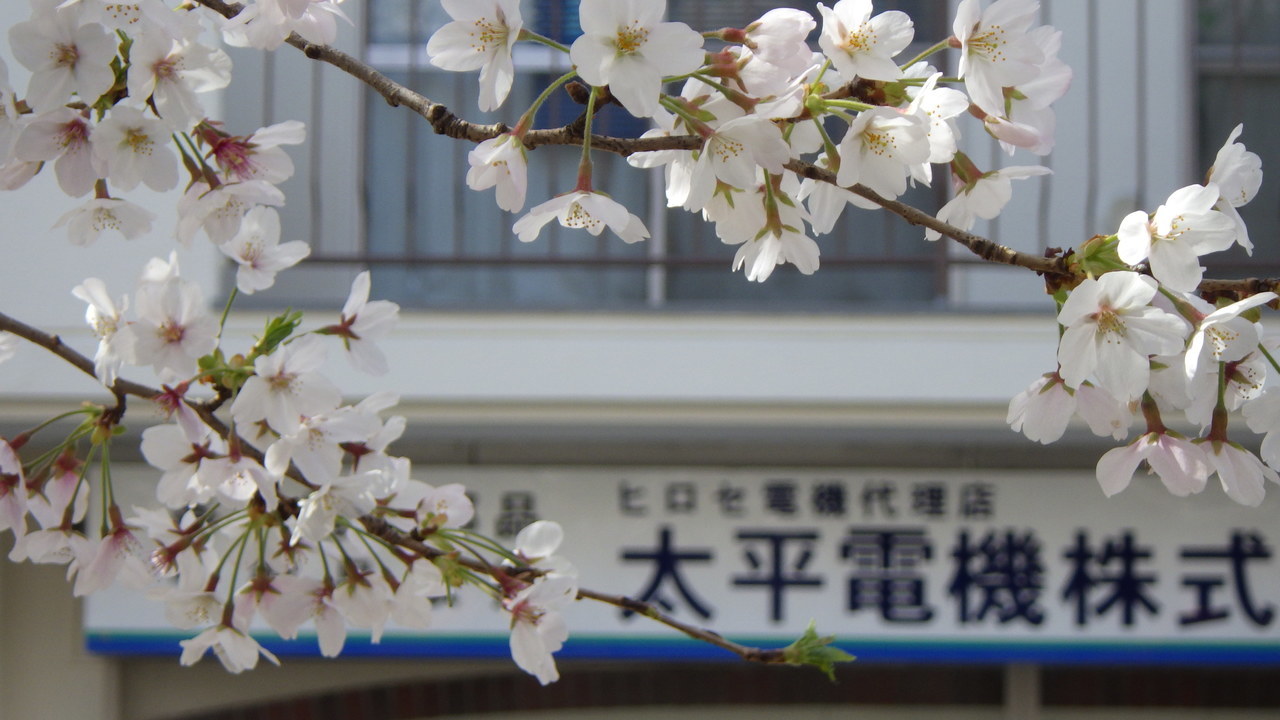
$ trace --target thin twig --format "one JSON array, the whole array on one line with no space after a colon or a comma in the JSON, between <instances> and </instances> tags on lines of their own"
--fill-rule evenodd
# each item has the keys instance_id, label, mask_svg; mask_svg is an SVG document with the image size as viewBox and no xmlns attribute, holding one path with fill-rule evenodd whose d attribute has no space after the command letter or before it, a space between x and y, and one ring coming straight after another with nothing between
<instances>
[{"instance_id":1,"label":"thin twig","mask_svg":"<svg viewBox=\"0 0 1280 720\"><path fill-rule=\"evenodd\" d=\"M610 595L579 588L578 597L605 603L639 614L679 631L684 634L735 654L745 660L763 663L786 663L785 651L781 648L767 649L745 646L726 639L715 632L684 623L658 610L654 605L621 595Z\"/></svg>"}]
</instances>

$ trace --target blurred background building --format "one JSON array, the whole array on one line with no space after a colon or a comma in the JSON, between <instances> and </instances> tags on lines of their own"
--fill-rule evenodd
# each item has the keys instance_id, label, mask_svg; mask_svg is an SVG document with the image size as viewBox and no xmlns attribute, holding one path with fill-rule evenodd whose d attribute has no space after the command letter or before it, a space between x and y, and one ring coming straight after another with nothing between
<instances>
[{"instance_id":1,"label":"blurred background building","mask_svg":"<svg viewBox=\"0 0 1280 720\"><path fill-rule=\"evenodd\" d=\"M644 216L653 238L635 246L551 227L532 245L514 239L511 216L462 184L468 147L436 136L420 118L385 103L350 79L287 49L271 56L235 51L236 83L222 98L231 131L244 133L289 118L307 122L310 142L295 152L282 239L309 239L313 258L251 301L232 325L246 337L284 306L336 314L356 273L371 268L375 296L400 302L404 320L386 347L393 366L387 378L341 377L344 390L400 392L411 430L395 449L415 459L421 480L472 484L486 530L501 534L538 515L599 534L604 568L584 585L668 602L676 616L764 642L804 627L809 610L861 662L840 671L835 686L811 671L749 667L658 636L611 616L582 620L561 657L562 682L544 690L510 664L501 630L373 645L353 637L342 660L320 662L304 640L282 666L230 677L212 660L180 669L175 639L129 625L139 615L163 621L158 608L94 604L86 621L56 568L0 565L0 718L405 718L483 714L560 717L821 717L855 708L862 717L1265 718L1280 708L1280 569L1275 492L1259 510L1236 509L1215 488L1181 502L1148 483L1106 501L1092 477L1093 463L1110 444L1078 429L1046 449L1008 430L1007 400L1054 366L1053 306L1034 274L984 265L952 243L931 243L892 215L853 210L822 239L822 270L808 278L784 266L762 285L729 271L732 254L697 217L664 208L660 176L646 176L598 153L596 185ZM1046 158L1007 156L971 123L962 124L964 150L984 168L1045 163L1055 174L1019 183L1006 213L975 231L1024 252L1071 247L1200 178L1233 126L1245 122L1244 141L1268 169L1280 166L1273 111L1280 94L1280 4L1261 0L1041 0L1041 20L1064 31L1062 57L1076 72L1071 91L1057 106L1057 150ZM49 227L69 205L42 176L29 189L2 197L7 255L0 306L88 351L93 344L70 289L90 273L127 288L145 258L169 253L167 233L126 246L113 239L81 252ZM509 122L568 61L536 47L518 47L516 87L501 113L474 111L475 75L439 72L427 62L425 39L448 18L435 1L365 0L352 6L338 45L471 120ZM92 382L28 349L0 369L0 425L7 436L96 392ZM1245 213L1257 250L1212 261L1211 276L1280 275L1280 186L1269 180ZM778 2L669 0L669 15L701 29L744 26ZM548 147L531 154L530 206L571 187L577 152ZM935 0L880 1L876 10L905 9L916 21L917 51L950 33L951 3ZM575 3L525 0L526 23L567 43L576 30ZM230 273L216 251L183 250L183 270L224 288ZM580 108L558 97L538 116L539 127L570 122ZM646 126L607 109L600 131L636 135ZM928 210L946 201L946 181L905 198ZM5 27L23 18L22 2L0 8ZM151 472L132 458L140 483Z\"/></svg>"}]
</instances>

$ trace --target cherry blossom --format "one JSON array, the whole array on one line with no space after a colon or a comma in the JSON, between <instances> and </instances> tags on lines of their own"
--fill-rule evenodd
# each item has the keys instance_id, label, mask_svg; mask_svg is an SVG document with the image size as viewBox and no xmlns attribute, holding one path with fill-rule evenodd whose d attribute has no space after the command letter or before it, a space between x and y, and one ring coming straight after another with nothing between
<instances>
[{"instance_id":1,"label":"cherry blossom","mask_svg":"<svg viewBox=\"0 0 1280 720\"><path fill-rule=\"evenodd\" d=\"M1152 273L1159 282L1173 290L1191 293L1203 278L1203 269L1199 264L1199 256L1228 248L1235 241L1236 233L1234 222L1230 218L1214 209L1220 195L1217 185L1211 183L1207 186L1190 185L1176 191L1150 216L1142 211L1135 211L1124 218L1117 233L1119 241L1117 248L1120 259L1132 266L1149 259Z\"/></svg>"},{"instance_id":2,"label":"cherry blossom","mask_svg":"<svg viewBox=\"0 0 1280 720\"><path fill-rule=\"evenodd\" d=\"M807 37L816 26L816 22L810 13L793 8L781 7L770 10L745 28L745 41L756 57L788 74L799 74L812 63L812 53L807 42Z\"/></svg>"},{"instance_id":3,"label":"cherry blossom","mask_svg":"<svg viewBox=\"0 0 1280 720\"><path fill-rule=\"evenodd\" d=\"M109 64L116 54L117 38L99 24L80 22L78 8L60 8L56 2L34 3L32 20L14 25L9 32L10 45L16 59L32 72L26 102L38 113L53 110L67 103L73 93L86 104L92 105L111 88L116 78Z\"/></svg>"},{"instance_id":4,"label":"cherry blossom","mask_svg":"<svg viewBox=\"0 0 1280 720\"><path fill-rule=\"evenodd\" d=\"M1009 166L990 172L981 174L967 181L959 173L954 176L955 196L936 213L938 219L965 230L971 229L977 218L988 219L996 218L1012 197L1011 180L1028 178L1052 173L1049 169L1041 166ZM938 240L942 235L929 227L924 233L927 240Z\"/></svg>"},{"instance_id":5,"label":"cherry blossom","mask_svg":"<svg viewBox=\"0 0 1280 720\"><path fill-rule=\"evenodd\" d=\"M1021 85L1036 78L1045 55L1028 33L1040 3L1029 0L997 0L984 10L980 9L979 0L961 0L953 24L954 39L962 52L957 75L964 79L969 95L982 110L991 115L1003 115L1005 102L1003 88Z\"/></svg>"},{"instance_id":6,"label":"cherry blossom","mask_svg":"<svg viewBox=\"0 0 1280 720\"><path fill-rule=\"evenodd\" d=\"M577 595L576 581L570 576L540 576L530 585L503 601L504 608L512 615L510 646L513 659L522 670L533 675L544 685L557 680L559 676L552 654L560 649L568 636L568 630L560 609Z\"/></svg>"},{"instance_id":7,"label":"cherry blossom","mask_svg":"<svg viewBox=\"0 0 1280 720\"><path fill-rule=\"evenodd\" d=\"M520 138L511 134L504 134L478 144L468 155L470 167L466 176L467 187L478 191L492 187L496 187L496 200L499 207L509 212L517 212L524 207L527 187L527 162L525 148Z\"/></svg>"},{"instance_id":8,"label":"cherry blossom","mask_svg":"<svg viewBox=\"0 0 1280 720\"><path fill-rule=\"evenodd\" d=\"M119 190L132 190L141 183L156 191L165 191L173 188L178 182L177 161L169 145L172 128L161 120L143 115L142 111L128 106L117 106L98 126L95 131L92 144L95 162L105 177Z\"/></svg>"},{"instance_id":9,"label":"cherry blossom","mask_svg":"<svg viewBox=\"0 0 1280 720\"><path fill-rule=\"evenodd\" d=\"M263 657L274 664L279 665L279 661L274 654L264 648L248 634L227 624L219 624L205 630L195 637L179 642L183 650L179 662L185 666L194 665L207 652L211 650L229 672L236 674L256 667L259 657Z\"/></svg>"},{"instance_id":10,"label":"cherry blossom","mask_svg":"<svg viewBox=\"0 0 1280 720\"><path fill-rule=\"evenodd\" d=\"M1139 465L1145 461L1173 495L1185 496L1202 491L1212 470L1200 446L1173 432L1150 432L1141 436L1127 446L1111 450L1104 454L1097 464L1096 475L1104 493L1109 497L1125 489L1129 484Z\"/></svg>"},{"instance_id":11,"label":"cherry blossom","mask_svg":"<svg viewBox=\"0 0 1280 720\"><path fill-rule=\"evenodd\" d=\"M278 213L272 208L259 206L248 211L242 220L239 231L234 237L219 246L220 250L239 265L236 276L237 289L247 294L269 288L274 284L276 273L295 265L310 254L310 247L305 241L292 241L279 244L280 226Z\"/></svg>"},{"instance_id":12,"label":"cherry blossom","mask_svg":"<svg viewBox=\"0 0 1280 720\"><path fill-rule=\"evenodd\" d=\"M1157 292L1155 280L1132 272L1119 271L1104 274L1098 279L1086 279L1070 295L1059 313L1058 322L1066 328L1060 341L1058 359L1061 366L1060 374L1068 387L1078 387L1088 377L1096 374L1097 384L1122 402L1139 397L1148 385L1150 370L1149 355L1175 354L1182 350L1188 329L1185 320L1148 305Z\"/></svg>"},{"instance_id":13,"label":"cherry blossom","mask_svg":"<svg viewBox=\"0 0 1280 720\"><path fill-rule=\"evenodd\" d=\"M337 408L340 402L340 394L337 388L318 371L325 361L325 349L320 338L313 336L305 336L285 346L273 354L258 357L254 364L255 374L246 381L230 408L231 414L238 424L247 425L263 420L277 433L286 434L294 432L302 422L302 418L322 414Z\"/></svg>"},{"instance_id":14,"label":"cherry blossom","mask_svg":"<svg viewBox=\"0 0 1280 720\"><path fill-rule=\"evenodd\" d=\"M224 23L222 28L223 36L230 45L241 47L246 46L270 50L278 48L291 33L295 32L307 40L315 43L330 44L337 38L337 18L347 19L335 0L258 0L247 6L233 19Z\"/></svg>"},{"instance_id":15,"label":"cherry blossom","mask_svg":"<svg viewBox=\"0 0 1280 720\"><path fill-rule=\"evenodd\" d=\"M135 240L148 234L151 230L155 215L139 206L126 200L108 197L92 199L62 215L55 223L54 228L66 227L69 240L75 245L84 246L92 244L108 231L116 232L126 240Z\"/></svg>"},{"instance_id":16,"label":"cherry blossom","mask_svg":"<svg viewBox=\"0 0 1280 720\"><path fill-rule=\"evenodd\" d=\"M363 270L353 281L350 293L345 303L338 323L324 328L319 332L341 337L349 359L355 368L372 375L383 375L389 370L385 355L377 345L377 341L390 333L398 321L400 306L391 301L381 300L369 301L371 282L370 273Z\"/></svg>"},{"instance_id":17,"label":"cherry blossom","mask_svg":"<svg viewBox=\"0 0 1280 720\"><path fill-rule=\"evenodd\" d=\"M80 197L89 193L101 173L96 167L91 145L92 125L84 113L64 106L33 118L18 134L13 147L14 156L20 160L45 162L54 161L54 169L60 188L69 196Z\"/></svg>"},{"instance_id":18,"label":"cherry blossom","mask_svg":"<svg viewBox=\"0 0 1280 720\"><path fill-rule=\"evenodd\" d=\"M906 115L893 108L877 107L858 114L839 144L840 160L837 182L844 187L861 183L887 198L895 198L905 192L910 166L926 162L932 152L927 138L929 127L919 115Z\"/></svg>"},{"instance_id":19,"label":"cherry blossom","mask_svg":"<svg viewBox=\"0 0 1280 720\"><path fill-rule=\"evenodd\" d=\"M225 183L212 188L205 182L193 183L178 202L179 217L176 232L177 238L184 244L189 244L202 229L209 240L219 246L238 234L244 215L256 205L281 206L285 201L283 193L272 184L264 180L252 180L243 182Z\"/></svg>"},{"instance_id":20,"label":"cherry blossom","mask_svg":"<svg viewBox=\"0 0 1280 720\"><path fill-rule=\"evenodd\" d=\"M99 345L95 355L95 375L102 384L109 387L114 384L125 358L122 349L118 344L117 334L122 324L122 315L128 308L128 297L122 297L118 303L112 300L103 281L97 278L89 278L72 290L73 295L87 303L85 319L99 340Z\"/></svg>"},{"instance_id":21,"label":"cherry blossom","mask_svg":"<svg viewBox=\"0 0 1280 720\"><path fill-rule=\"evenodd\" d=\"M740 188L752 187L757 181L757 168L773 173L781 173L785 162L790 159L790 150L777 126L767 119L756 116L745 116L729 120L705 138L704 145L691 171L689 196L685 199L685 206L699 208L706 205L719 182Z\"/></svg>"},{"instance_id":22,"label":"cherry blossom","mask_svg":"<svg viewBox=\"0 0 1280 720\"><path fill-rule=\"evenodd\" d=\"M518 0L442 0L441 5L454 21L443 26L432 35L427 44L427 52L433 65L449 71L467 71L480 69L478 103L481 111L494 111L503 104L511 88L515 74L512 58L512 50L522 31L523 23Z\"/></svg>"},{"instance_id":23,"label":"cherry blossom","mask_svg":"<svg viewBox=\"0 0 1280 720\"><path fill-rule=\"evenodd\" d=\"M127 87L130 97L140 102L151 101L162 118L177 127L190 126L191 122L203 118L204 110L196 95L228 86L231 75L231 62L224 51L194 42L173 39L161 32L141 33L131 48Z\"/></svg>"},{"instance_id":24,"label":"cherry blossom","mask_svg":"<svg viewBox=\"0 0 1280 720\"><path fill-rule=\"evenodd\" d=\"M136 321L119 330L119 341L129 363L140 365L151 365L159 372L181 377L195 371L196 359L212 351L216 346L217 323L207 313L202 292L198 286L177 277L176 261L169 264L154 261L135 295ZM156 276L163 267L174 274L162 279Z\"/></svg>"},{"instance_id":25,"label":"cherry blossom","mask_svg":"<svg viewBox=\"0 0 1280 720\"><path fill-rule=\"evenodd\" d=\"M563 227L584 229L594 236L599 236L606 226L627 243L634 243L648 238L649 234L642 221L623 206L605 195L595 192L579 190L555 197L533 208L514 224L513 230L522 242L531 242L536 239L543 226L555 218Z\"/></svg>"},{"instance_id":26,"label":"cherry blossom","mask_svg":"<svg viewBox=\"0 0 1280 720\"><path fill-rule=\"evenodd\" d=\"M305 141L306 133L304 123L291 120L274 124L260 129L248 136L233 136L221 130L216 124L206 121L195 127L195 134L210 148L209 153L228 182L242 182L260 180L273 184L277 184L289 178L294 173L294 164L279 145L299 144Z\"/></svg>"},{"instance_id":27,"label":"cherry blossom","mask_svg":"<svg viewBox=\"0 0 1280 720\"><path fill-rule=\"evenodd\" d=\"M579 11L583 34L571 45L570 56L580 76L593 86L609 85L612 93L629 113L638 117L648 117L658 111L662 77L683 75L695 71L703 64L702 36L683 23L661 21L666 9L666 0L582 0Z\"/></svg>"},{"instance_id":28,"label":"cherry blossom","mask_svg":"<svg viewBox=\"0 0 1280 720\"><path fill-rule=\"evenodd\" d=\"M1186 350L1186 373L1189 378L1195 376L1201 363L1206 361L1214 364L1238 360L1254 350L1260 342L1260 331L1254 322L1242 317L1242 313L1276 299L1278 295L1266 291L1213 311L1202 319L1191 337Z\"/></svg>"},{"instance_id":29,"label":"cherry blossom","mask_svg":"<svg viewBox=\"0 0 1280 720\"><path fill-rule=\"evenodd\" d=\"M914 36L914 24L904 12L890 11L871 16L873 9L871 0L839 0L831 9L819 2L817 7L822 17L823 26L819 39L819 45L841 75L848 78L858 77L873 80L893 81L902 77L902 71L892 59L910 44Z\"/></svg>"},{"instance_id":30,"label":"cherry blossom","mask_svg":"<svg viewBox=\"0 0 1280 720\"><path fill-rule=\"evenodd\" d=\"M1087 382L1076 388L1068 388L1058 373L1046 373L1011 400L1006 420L1015 432L1022 432L1028 439L1044 444L1055 442L1063 436L1073 415L1077 413L1087 422L1094 434L1119 439L1126 435L1133 415L1109 394Z\"/></svg>"},{"instance_id":31,"label":"cherry blossom","mask_svg":"<svg viewBox=\"0 0 1280 720\"><path fill-rule=\"evenodd\" d=\"M1257 507L1265 497L1265 480L1280 484L1280 476L1275 471L1263 464L1257 456L1235 443L1213 440L1205 440L1200 443L1204 456L1213 472L1217 476L1224 491L1229 498L1243 505Z\"/></svg>"},{"instance_id":32,"label":"cherry blossom","mask_svg":"<svg viewBox=\"0 0 1280 720\"><path fill-rule=\"evenodd\" d=\"M1233 129L1223 146L1218 150L1213 165L1208 171L1206 181L1218 186L1221 196L1214 207L1233 220L1237 230L1237 242L1251 254L1253 247L1249 237L1246 225L1236 209L1250 202L1256 194L1262 182L1261 160L1258 155L1247 150L1243 144L1236 142L1244 130L1241 123Z\"/></svg>"}]
</instances>

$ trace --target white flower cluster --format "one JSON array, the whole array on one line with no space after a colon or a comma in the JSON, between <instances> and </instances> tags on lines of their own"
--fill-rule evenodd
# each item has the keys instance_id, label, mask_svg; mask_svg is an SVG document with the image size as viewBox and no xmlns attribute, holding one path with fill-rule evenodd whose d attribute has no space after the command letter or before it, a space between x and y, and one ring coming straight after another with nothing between
<instances>
[{"instance_id":1,"label":"white flower cluster","mask_svg":"<svg viewBox=\"0 0 1280 720\"><path fill-rule=\"evenodd\" d=\"M210 650L234 673L275 658L249 634L254 622L290 639L311 622L324 655L340 653L349 628L366 629L376 643L388 624L425 628L434 603L466 584L487 593L509 617L515 663L545 684L559 677L552 655L568 638L561 608L579 595L577 571L556 553L563 533L554 522L536 522L519 534L511 551L466 529L474 511L461 485L433 486L414 478L410 462L388 450L406 427L403 417L382 417L398 400L380 393L350 405L324 373L327 351L339 345L357 370L383 375L389 362L377 345L398 320L396 304L371 298L369 273L359 274L335 323L302 333L300 312L273 317L254 346L232 354L200 288L182 275L176 256L149 262L129 295L117 298L101 278L88 278L74 290L99 341L93 373L120 400L116 408L81 407L81 424L51 450L25 460L20 452L48 423L0 443L0 528L16 535L11 559L64 564L79 596L125 581L149 589L175 626L201 632L183 644L182 663L193 663ZM650 236L640 219L593 186L590 127L597 104L612 101L656 126L646 137L684 139L686 149L635 153L628 160L639 168L663 168L668 205L704 215L724 243L739 246L732 267L761 282L785 262L810 275L820 266L816 236L830 232L848 204L871 208L933 178L934 164L948 165L955 193L938 217L963 229L998 214L1010 198L1011 181L1048 172L1034 165L984 171L958 149L959 116L969 113L1008 150L1046 154L1055 142L1052 104L1066 92L1072 73L1058 58L1060 32L1033 23L1039 6L1030 0L960 1L950 35L907 61L898 58L914 40L914 24L901 11L875 13L871 0L841 0L813 15L794 9L774 9L747 26L705 34L665 19L664 0L581 0L581 36L568 48L524 28L518 0L441 0L451 19L426 45L432 62L445 70L479 71L478 106L487 112L505 104L514 78L512 50L516 42L539 42L566 53L575 68L550 84L508 133L480 143L471 153L466 183L476 191L494 187L499 208L520 213L528 193L526 144L537 111L551 93L576 77L590 86L577 185L540 203L513 224L519 239L532 242L549 222L638 242ZM303 125L288 121L236 136L205 114L200 95L228 85L231 61L202 36L211 31L230 44L273 49L288 41L327 44L337 36L338 0L250 0L222 15L201 11L201 0L30 0L31 16L8 33L14 58L31 73L25 93L14 89L0 59L0 189L17 189L49 165L67 195L87 200L57 221L75 245L88 245L109 231L131 239L150 232L154 215L121 196L143 186L157 192L182 189L175 237L186 245L202 234L238 265L235 294L260 292L310 253L303 241L281 242L279 185L294 172L283 146L304 142ZM1178 495L1200 491L1215 472L1232 499L1257 505L1280 463L1280 394L1265 387L1273 349L1253 316L1272 292L1210 304L1192 294L1202 282L1201 255L1250 241L1236 208L1252 199L1262 178L1258 158L1238 144L1239 128L1222 148L1205 184L1179 189L1155 212L1128 215L1115 235L1087 242L1071 259L1082 274L1061 289L1059 366L1011 403L1009 421L1035 441L1055 441L1077 411L1097 433L1122 438L1140 409L1148 428L1135 442L1104 455L1097 472L1107 494L1120 491L1143 461ZM171 421L143 432L141 453L159 472L156 508L122 509L113 492L108 453L130 393L156 400ZM1228 415L1238 408L1263 439L1261 460L1227 438ZM1179 411L1204 434L1191 440L1163 425L1161 412ZM150 367L166 385L155 391L123 380L127 367ZM945 78L927 59L945 50L959 51L958 78ZM91 485L102 502L97 533L85 533ZM13 337L0 332L0 362L13 353ZM816 182L824 167L837 182Z\"/></svg>"},{"instance_id":2,"label":"white flower cluster","mask_svg":"<svg viewBox=\"0 0 1280 720\"><path fill-rule=\"evenodd\" d=\"M1194 294L1202 279L1201 256L1239 244L1250 250L1248 235L1235 209L1253 199L1262 179L1260 158L1236 141L1244 129L1237 126L1219 152L1205 184L1179 188L1153 213L1137 211L1124 218L1116 235L1099 239L1082 257L1083 264L1103 269L1148 263L1151 275L1116 269L1091 276L1064 295L1057 321L1062 328L1057 370L1040 378L1011 402L1008 419L1013 428L1044 444L1061 438L1071 417L1077 412L1097 435L1123 439L1140 411L1146 431L1127 446L1108 451L1097 464L1097 477L1107 496L1123 490L1143 463L1177 496L1200 492L1215 474L1228 497L1244 505L1259 505L1265 496L1265 480L1280 482L1280 403L1280 390L1267 380L1280 370L1275 361L1276 340L1265 338L1255 308L1278 300L1275 293L1263 292L1238 300L1223 297L1215 307ZM1264 435L1261 459L1228 435L1230 413L1240 409L1250 429ZM1165 426L1165 414L1180 413L1200 434L1193 439Z\"/></svg>"},{"instance_id":3,"label":"white flower cluster","mask_svg":"<svg viewBox=\"0 0 1280 720\"><path fill-rule=\"evenodd\" d=\"M1013 167L984 173L957 149L957 117L969 110L1012 153L1019 146L1043 155L1053 147L1054 120L1050 105L1065 93L1072 73L1057 57L1061 34L1048 27L1031 27L1039 4L1028 0L998 0L983 11L977 0L961 2L951 36L902 67L896 59L914 40L914 24L898 10L874 14L871 0L840 0L831 7L820 4L819 53L810 49L809 38L819 22L804 10L774 9L744 28L714 33L726 45L715 53L704 50L702 35L681 23L664 21L664 0L582 0L579 13L583 34L567 49L577 76L596 88L608 85L609 94L632 115L652 118L657 126L646 137L694 135L702 140L700 149L635 153L628 161L640 168L664 167L667 205L701 213L724 243L740 246L732 264L752 280L765 281L779 264L790 263L807 275L818 270L820 250L812 236L829 233L846 206L880 207L845 188L858 183L890 200L903 194L910 183L931 183L933 164L950 165L957 193L939 217L966 230L979 218L994 218L1009 200L1009 180L1049 172L1042 167ZM520 40L557 44L526 29L515 0L442 3L454 20L432 36L427 50L434 65L453 71L480 70L480 108L491 111L504 103L512 83L512 47ZM532 242L550 219L599 235L606 226L628 243L649 237L640 219L592 187L589 161L584 163L576 187L533 208L513 226L520 240ZM537 102L511 132L481 143L471 154L467 184L476 191L496 186L498 206L514 214L523 208L528 185L525 140ZM835 173L838 185L804 180L785 169L789 161L811 159ZM950 46L960 51L960 78L949 80L923 59ZM829 136L826 118L837 117L848 126L838 143ZM684 79L678 97L663 93L664 81ZM962 84L967 94L944 84Z\"/></svg>"}]
</instances>

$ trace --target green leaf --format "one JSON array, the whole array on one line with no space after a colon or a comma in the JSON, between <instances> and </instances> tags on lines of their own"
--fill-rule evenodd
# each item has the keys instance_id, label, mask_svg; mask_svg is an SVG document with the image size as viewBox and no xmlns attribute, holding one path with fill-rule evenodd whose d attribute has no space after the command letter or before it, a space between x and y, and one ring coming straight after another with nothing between
<instances>
[{"instance_id":1,"label":"green leaf","mask_svg":"<svg viewBox=\"0 0 1280 720\"><path fill-rule=\"evenodd\" d=\"M268 321L262 337L254 347L252 352L253 356L269 355L273 351L292 334L301 323L303 315L300 311L286 310L283 314Z\"/></svg>"},{"instance_id":2,"label":"green leaf","mask_svg":"<svg viewBox=\"0 0 1280 720\"><path fill-rule=\"evenodd\" d=\"M854 656L831 645L835 638L834 636L820 636L816 633L815 624L811 621L804 634L793 643L783 650L785 662L792 665L809 665L817 668L827 675L831 681L835 682L835 664L855 661Z\"/></svg>"}]
</instances>

